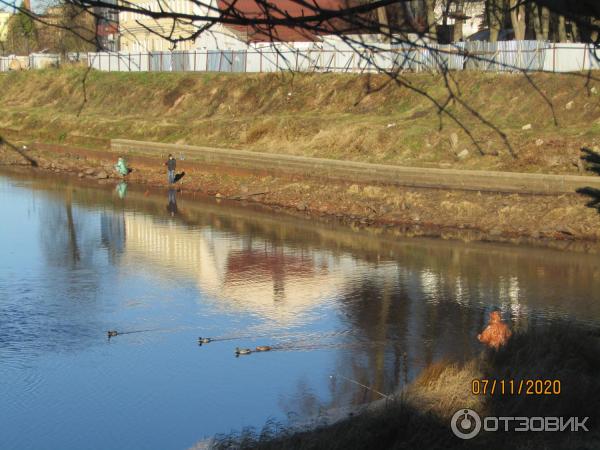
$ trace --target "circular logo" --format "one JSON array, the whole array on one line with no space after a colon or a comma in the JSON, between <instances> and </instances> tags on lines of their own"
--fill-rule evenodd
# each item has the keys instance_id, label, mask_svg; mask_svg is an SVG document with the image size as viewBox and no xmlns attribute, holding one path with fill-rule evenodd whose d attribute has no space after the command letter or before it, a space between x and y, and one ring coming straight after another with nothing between
<instances>
[{"instance_id":1,"label":"circular logo","mask_svg":"<svg viewBox=\"0 0 600 450\"><path fill-rule=\"evenodd\" d=\"M482 423L478 413L470 409L460 409L452 416L451 423L451 428L454 434L458 437L466 440L474 438L480 432Z\"/></svg>"}]
</instances>

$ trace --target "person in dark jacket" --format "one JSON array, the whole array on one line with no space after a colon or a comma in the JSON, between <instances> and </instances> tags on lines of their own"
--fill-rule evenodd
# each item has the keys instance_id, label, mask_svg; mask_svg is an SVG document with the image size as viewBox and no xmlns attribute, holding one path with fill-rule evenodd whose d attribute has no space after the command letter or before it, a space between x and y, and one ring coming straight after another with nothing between
<instances>
[{"instance_id":1,"label":"person in dark jacket","mask_svg":"<svg viewBox=\"0 0 600 450\"><path fill-rule=\"evenodd\" d=\"M169 153L168 160L164 163L167 167L168 171L168 182L169 184L173 184L175 180L176 160L171 153L170 155Z\"/></svg>"}]
</instances>

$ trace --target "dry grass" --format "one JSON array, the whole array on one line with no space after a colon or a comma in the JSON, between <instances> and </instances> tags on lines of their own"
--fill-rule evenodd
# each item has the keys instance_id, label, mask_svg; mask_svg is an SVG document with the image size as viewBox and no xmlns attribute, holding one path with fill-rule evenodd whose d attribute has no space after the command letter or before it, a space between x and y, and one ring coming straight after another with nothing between
<instances>
[{"instance_id":1,"label":"dry grass","mask_svg":"<svg viewBox=\"0 0 600 450\"><path fill-rule=\"evenodd\" d=\"M248 429L238 434L220 436L212 443L215 449L365 449L369 448L488 449L595 449L600 447L600 433L597 427L600 407L600 348L597 330L576 327L561 323L546 330L516 334L507 347L497 352L487 352L463 365L447 362L439 362L426 369L398 399L378 408L372 408L361 414L333 424L310 429L300 430L269 422L261 432ZM482 433L473 440L462 441L454 437L449 429L450 419L454 412L465 407L471 408L481 413L498 416L589 416L589 433ZM470 394L471 382L475 378L506 379L550 378L562 380L562 393L557 396L522 396L515 395L479 397Z\"/></svg>"},{"instance_id":2,"label":"dry grass","mask_svg":"<svg viewBox=\"0 0 600 450\"><path fill-rule=\"evenodd\" d=\"M464 365L461 365L447 361L441 361L433 364L424 370L403 395L402 400L411 405L417 405L420 413L431 413L439 417L447 418L460 407L468 408L483 412L485 407L482 397L472 395L469 388L473 379L484 377L479 365L479 361L473 360Z\"/></svg>"},{"instance_id":3,"label":"dry grass","mask_svg":"<svg viewBox=\"0 0 600 450\"><path fill-rule=\"evenodd\" d=\"M574 162L582 145L593 146L600 141L600 94L600 83L575 75L535 75L532 80L550 103L533 89L530 82L522 76L473 73L455 74L461 98L507 135L512 146L521 155L517 161L511 158L500 136L454 101L448 108L473 135L484 156L463 130L445 116L440 117L431 101L405 87L399 87L382 76L331 74L214 74L108 73L90 72L85 79L85 103L83 83L86 72L80 68L62 69L0 75L0 129L9 130L46 141L97 145L111 138L126 138L243 148L264 151L399 164L558 172L577 172ZM408 78L414 87L425 90L438 101L444 101L449 93L440 76L419 73ZM456 156L466 149L469 155L462 160ZM532 123L532 131L522 131L521 126Z\"/></svg>"}]
</instances>

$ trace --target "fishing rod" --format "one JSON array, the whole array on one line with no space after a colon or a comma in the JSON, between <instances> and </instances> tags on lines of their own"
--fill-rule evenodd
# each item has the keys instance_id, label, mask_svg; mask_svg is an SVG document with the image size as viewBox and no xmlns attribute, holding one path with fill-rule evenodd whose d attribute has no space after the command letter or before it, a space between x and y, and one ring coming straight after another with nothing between
<instances>
[{"instance_id":1,"label":"fishing rod","mask_svg":"<svg viewBox=\"0 0 600 450\"><path fill-rule=\"evenodd\" d=\"M337 375L333 374L335 375L330 375L330 379L335 379L336 376L341 378L347 381L362 387L370 391L374 392L387 400L393 399L392 398L392 397L381 392L369 386L352 379L339 374Z\"/></svg>"}]
</instances>

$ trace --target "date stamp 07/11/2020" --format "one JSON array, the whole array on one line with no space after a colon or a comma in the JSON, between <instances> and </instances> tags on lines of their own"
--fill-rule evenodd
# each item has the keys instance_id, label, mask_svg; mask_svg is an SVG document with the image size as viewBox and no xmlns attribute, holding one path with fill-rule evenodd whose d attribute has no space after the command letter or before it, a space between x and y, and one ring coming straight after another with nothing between
<instances>
[{"instance_id":1,"label":"date stamp 07/11/2020","mask_svg":"<svg viewBox=\"0 0 600 450\"><path fill-rule=\"evenodd\" d=\"M562 387L559 379L523 379L519 380L507 379L474 379L471 383L471 394L476 395L484 396L488 395L492 396L497 395L523 395L530 396L553 395L560 395Z\"/></svg>"}]
</instances>

